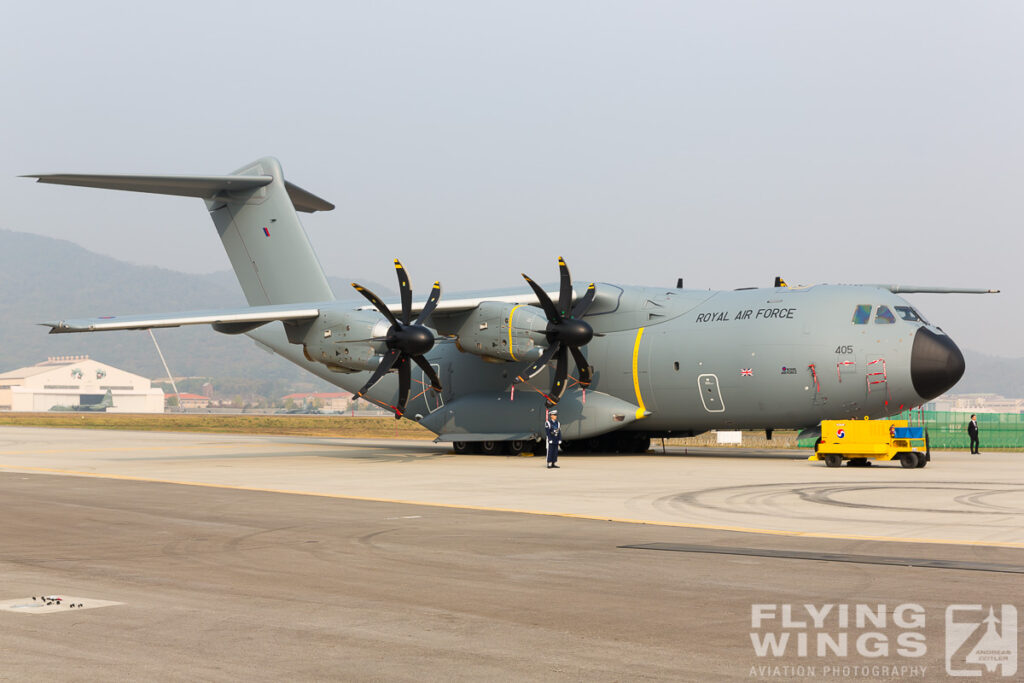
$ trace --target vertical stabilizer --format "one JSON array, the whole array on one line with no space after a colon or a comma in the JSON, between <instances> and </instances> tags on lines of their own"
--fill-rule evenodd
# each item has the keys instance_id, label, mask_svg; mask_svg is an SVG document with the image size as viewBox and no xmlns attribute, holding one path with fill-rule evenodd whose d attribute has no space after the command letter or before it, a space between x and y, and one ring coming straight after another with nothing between
<instances>
[{"instance_id":1,"label":"vertical stabilizer","mask_svg":"<svg viewBox=\"0 0 1024 683\"><path fill-rule=\"evenodd\" d=\"M231 175L270 177L272 181L257 188L218 194L206 203L249 305L271 305L334 300L334 296L298 217L289 190L304 197L313 197L300 189L285 182L280 164L275 158L265 157L242 168Z\"/></svg>"},{"instance_id":2,"label":"vertical stabilizer","mask_svg":"<svg viewBox=\"0 0 1024 683\"><path fill-rule=\"evenodd\" d=\"M314 212L334 209L332 204L285 180L279 163L275 158L265 157L227 176L54 174L27 175L41 183L203 198L206 203L249 305L286 304L334 300L333 294L295 211Z\"/></svg>"}]
</instances>

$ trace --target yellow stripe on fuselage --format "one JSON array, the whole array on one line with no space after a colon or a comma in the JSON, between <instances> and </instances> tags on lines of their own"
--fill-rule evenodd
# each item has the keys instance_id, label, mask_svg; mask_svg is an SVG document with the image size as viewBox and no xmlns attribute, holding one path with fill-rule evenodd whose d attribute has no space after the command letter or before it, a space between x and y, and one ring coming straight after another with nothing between
<instances>
[{"instance_id":1,"label":"yellow stripe on fuselage","mask_svg":"<svg viewBox=\"0 0 1024 683\"><path fill-rule=\"evenodd\" d=\"M636 419L642 419L646 412L640 389L638 367L639 350L642 336L645 328L641 327L638 331L634 345L632 360L632 373L635 392L637 405L639 406L636 412Z\"/></svg>"},{"instance_id":2,"label":"yellow stripe on fuselage","mask_svg":"<svg viewBox=\"0 0 1024 683\"><path fill-rule=\"evenodd\" d=\"M524 305L516 305L511 311L508 320L508 343L509 353L513 361L518 361L513 352L512 325L513 316L517 309Z\"/></svg>"}]
</instances>

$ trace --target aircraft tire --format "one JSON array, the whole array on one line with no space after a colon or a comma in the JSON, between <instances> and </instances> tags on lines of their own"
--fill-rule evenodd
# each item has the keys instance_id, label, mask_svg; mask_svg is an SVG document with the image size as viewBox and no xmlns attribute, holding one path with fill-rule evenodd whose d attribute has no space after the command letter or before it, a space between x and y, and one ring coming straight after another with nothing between
<instances>
[{"instance_id":1,"label":"aircraft tire","mask_svg":"<svg viewBox=\"0 0 1024 683\"><path fill-rule=\"evenodd\" d=\"M453 444L453 449L456 454L463 455L470 453L470 447L469 442L461 441L454 441Z\"/></svg>"},{"instance_id":2,"label":"aircraft tire","mask_svg":"<svg viewBox=\"0 0 1024 683\"><path fill-rule=\"evenodd\" d=\"M825 455L825 463L827 467L832 468L841 467L843 459L842 455L834 453L830 453Z\"/></svg>"},{"instance_id":3,"label":"aircraft tire","mask_svg":"<svg viewBox=\"0 0 1024 683\"><path fill-rule=\"evenodd\" d=\"M480 453L484 455L494 455L501 454L503 447L503 442L493 441L483 441L478 444Z\"/></svg>"},{"instance_id":4,"label":"aircraft tire","mask_svg":"<svg viewBox=\"0 0 1024 683\"><path fill-rule=\"evenodd\" d=\"M918 463L918 458L916 454L912 452L901 452L898 457L901 465L903 468L912 469L917 467Z\"/></svg>"},{"instance_id":5,"label":"aircraft tire","mask_svg":"<svg viewBox=\"0 0 1024 683\"><path fill-rule=\"evenodd\" d=\"M517 455L526 452L530 450L528 443L522 440L514 440L506 442L509 455Z\"/></svg>"}]
</instances>

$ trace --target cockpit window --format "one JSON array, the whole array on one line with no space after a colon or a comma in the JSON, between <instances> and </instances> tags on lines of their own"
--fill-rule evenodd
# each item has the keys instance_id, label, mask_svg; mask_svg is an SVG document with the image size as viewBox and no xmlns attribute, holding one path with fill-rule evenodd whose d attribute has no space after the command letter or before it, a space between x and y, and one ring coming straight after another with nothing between
<instances>
[{"instance_id":1,"label":"cockpit window","mask_svg":"<svg viewBox=\"0 0 1024 683\"><path fill-rule=\"evenodd\" d=\"M861 325L866 324L870 318L872 307L871 305L858 305L855 310L852 321L854 324Z\"/></svg>"},{"instance_id":2,"label":"cockpit window","mask_svg":"<svg viewBox=\"0 0 1024 683\"><path fill-rule=\"evenodd\" d=\"M878 307L876 314L875 321L876 324L891 324L895 323L895 317L887 306L882 305Z\"/></svg>"},{"instance_id":3,"label":"cockpit window","mask_svg":"<svg viewBox=\"0 0 1024 683\"><path fill-rule=\"evenodd\" d=\"M894 308L901 319L911 322L921 322L926 323L926 321L914 308L907 306L895 306Z\"/></svg>"}]
</instances>

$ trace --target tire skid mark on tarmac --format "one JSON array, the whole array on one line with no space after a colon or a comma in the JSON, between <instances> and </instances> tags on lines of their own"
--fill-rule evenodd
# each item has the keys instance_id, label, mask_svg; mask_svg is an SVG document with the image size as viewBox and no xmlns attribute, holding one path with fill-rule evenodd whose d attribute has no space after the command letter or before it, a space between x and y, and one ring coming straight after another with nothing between
<instances>
[{"instance_id":1,"label":"tire skid mark on tarmac","mask_svg":"<svg viewBox=\"0 0 1024 683\"><path fill-rule=\"evenodd\" d=\"M654 501L655 508L679 514L698 509L737 514L770 515L792 519L805 519L811 516L819 521L848 521L850 509L897 514L903 513L925 513L966 517L961 523L966 526L988 526L991 519L1024 516L1024 486L1007 486L1005 482L967 482L951 484L868 481L837 485L833 482L787 483L759 484L712 488L665 496ZM925 492L939 493L947 507L899 504L907 498L898 494L900 488L914 493ZM988 499L1002 497L1015 505L995 504ZM844 495L866 496L867 500L843 500Z\"/></svg>"}]
</instances>

